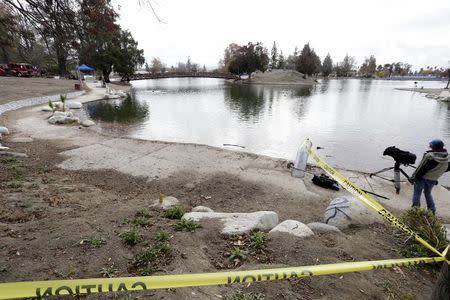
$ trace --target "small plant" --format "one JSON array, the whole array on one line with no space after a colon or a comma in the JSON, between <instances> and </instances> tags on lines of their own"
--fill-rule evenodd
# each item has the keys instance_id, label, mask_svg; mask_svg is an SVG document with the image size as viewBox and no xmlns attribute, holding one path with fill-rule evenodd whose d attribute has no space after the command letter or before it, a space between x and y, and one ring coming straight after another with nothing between
<instances>
[{"instance_id":1,"label":"small plant","mask_svg":"<svg viewBox=\"0 0 450 300\"><path fill-rule=\"evenodd\" d=\"M135 216L138 217L150 218L151 216L149 212L146 208L141 208L143 209L139 209L136 213Z\"/></svg>"},{"instance_id":2,"label":"small plant","mask_svg":"<svg viewBox=\"0 0 450 300\"><path fill-rule=\"evenodd\" d=\"M56 108L52 101L50 99L48 102L48 106L49 106L51 110L52 108L52 112L55 112Z\"/></svg>"},{"instance_id":3,"label":"small plant","mask_svg":"<svg viewBox=\"0 0 450 300\"><path fill-rule=\"evenodd\" d=\"M170 238L168 233L162 230L158 232L156 236L156 240L159 242L165 242L169 240L169 238Z\"/></svg>"},{"instance_id":4,"label":"small plant","mask_svg":"<svg viewBox=\"0 0 450 300\"><path fill-rule=\"evenodd\" d=\"M261 231L255 231L257 232L253 232L250 237L250 247L258 251L264 250L266 248L267 238L265 233Z\"/></svg>"},{"instance_id":5,"label":"small plant","mask_svg":"<svg viewBox=\"0 0 450 300\"><path fill-rule=\"evenodd\" d=\"M120 236L121 237L123 242L128 245L134 245L138 243L141 238L137 228L135 227L133 227L121 233Z\"/></svg>"},{"instance_id":6,"label":"small plant","mask_svg":"<svg viewBox=\"0 0 450 300\"><path fill-rule=\"evenodd\" d=\"M143 276L151 275L153 273L158 270L158 266L167 264L172 256L172 249L168 243L158 243L151 247L144 248L144 251L135 258L135 264L138 268L138 273Z\"/></svg>"},{"instance_id":7,"label":"small plant","mask_svg":"<svg viewBox=\"0 0 450 300\"><path fill-rule=\"evenodd\" d=\"M23 186L22 182L18 181L12 181L7 183L7 187L13 189L18 189L23 187Z\"/></svg>"},{"instance_id":8,"label":"small plant","mask_svg":"<svg viewBox=\"0 0 450 300\"><path fill-rule=\"evenodd\" d=\"M4 163L14 163L18 161L17 158L13 157L6 157L2 159L1 162Z\"/></svg>"},{"instance_id":9,"label":"small plant","mask_svg":"<svg viewBox=\"0 0 450 300\"><path fill-rule=\"evenodd\" d=\"M174 229L177 231L192 232L196 230L194 229L201 228L201 225L191 220L183 219L179 220L174 226Z\"/></svg>"},{"instance_id":10,"label":"small plant","mask_svg":"<svg viewBox=\"0 0 450 300\"><path fill-rule=\"evenodd\" d=\"M98 248L102 246L102 245L106 243L103 239L95 238L90 238L88 239L82 240L81 244L82 243L83 244L85 243L93 248Z\"/></svg>"},{"instance_id":11,"label":"small plant","mask_svg":"<svg viewBox=\"0 0 450 300\"><path fill-rule=\"evenodd\" d=\"M411 208L404 212L399 219L406 225L439 251L443 251L446 246L446 233L442 223L431 211L419 208ZM428 256L430 250L426 248L412 239L409 238L404 248L400 252L407 257Z\"/></svg>"},{"instance_id":12,"label":"small plant","mask_svg":"<svg viewBox=\"0 0 450 300\"><path fill-rule=\"evenodd\" d=\"M175 205L176 206L171 206L166 212L165 216L170 219L181 219L182 217L185 213L185 209L181 206Z\"/></svg>"},{"instance_id":13,"label":"small plant","mask_svg":"<svg viewBox=\"0 0 450 300\"><path fill-rule=\"evenodd\" d=\"M135 226L139 226L143 227L148 225L149 223L149 222L148 218L141 216L137 216L131 220L130 223Z\"/></svg>"},{"instance_id":14,"label":"small plant","mask_svg":"<svg viewBox=\"0 0 450 300\"><path fill-rule=\"evenodd\" d=\"M245 259L246 257L246 251L244 251L237 247L235 247L231 250L230 255L230 259L233 260L237 260L241 261Z\"/></svg>"},{"instance_id":15,"label":"small plant","mask_svg":"<svg viewBox=\"0 0 450 300\"><path fill-rule=\"evenodd\" d=\"M249 293L245 293L241 291L239 291L234 294L228 297L228 296L223 299L228 300L264 300L264 296L261 294Z\"/></svg>"},{"instance_id":16,"label":"small plant","mask_svg":"<svg viewBox=\"0 0 450 300\"><path fill-rule=\"evenodd\" d=\"M66 105L67 95L65 94L60 94L60 100L62 103L62 111L65 112L66 110Z\"/></svg>"},{"instance_id":17,"label":"small plant","mask_svg":"<svg viewBox=\"0 0 450 300\"><path fill-rule=\"evenodd\" d=\"M101 276L107 278L112 278L116 276L117 271L114 266L114 264L112 265L107 267L103 267L100 272Z\"/></svg>"}]
</instances>

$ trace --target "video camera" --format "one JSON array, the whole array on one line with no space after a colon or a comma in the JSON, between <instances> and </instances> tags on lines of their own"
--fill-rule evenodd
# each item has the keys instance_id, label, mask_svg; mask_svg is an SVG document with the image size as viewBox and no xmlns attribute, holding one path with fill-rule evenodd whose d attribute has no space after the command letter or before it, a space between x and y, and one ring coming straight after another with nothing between
<instances>
[{"instance_id":1,"label":"video camera","mask_svg":"<svg viewBox=\"0 0 450 300\"><path fill-rule=\"evenodd\" d=\"M384 156L390 156L394 159L397 164L409 165L413 165L415 163L416 159L416 155L410 152L401 150L394 146L389 146L391 147L386 148L383 153Z\"/></svg>"}]
</instances>

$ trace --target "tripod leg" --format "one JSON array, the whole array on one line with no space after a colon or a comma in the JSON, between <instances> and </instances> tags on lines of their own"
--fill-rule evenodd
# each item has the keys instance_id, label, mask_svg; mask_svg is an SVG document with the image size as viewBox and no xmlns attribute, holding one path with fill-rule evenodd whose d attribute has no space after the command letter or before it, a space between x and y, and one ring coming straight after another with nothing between
<instances>
[{"instance_id":1,"label":"tripod leg","mask_svg":"<svg viewBox=\"0 0 450 300\"><path fill-rule=\"evenodd\" d=\"M400 170L399 164L396 163L394 169L394 184L396 192L396 194L399 194L400 190L400 174L401 168Z\"/></svg>"},{"instance_id":2,"label":"tripod leg","mask_svg":"<svg viewBox=\"0 0 450 300\"><path fill-rule=\"evenodd\" d=\"M388 167L383 169L382 169L376 172L369 174L369 177L373 177L371 176L376 175L383 172L393 169L393 167Z\"/></svg>"}]
</instances>

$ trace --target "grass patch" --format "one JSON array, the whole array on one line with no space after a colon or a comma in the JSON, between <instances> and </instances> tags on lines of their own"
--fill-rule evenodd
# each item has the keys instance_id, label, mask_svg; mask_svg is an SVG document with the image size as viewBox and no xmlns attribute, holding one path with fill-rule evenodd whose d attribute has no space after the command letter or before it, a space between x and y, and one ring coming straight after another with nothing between
<instances>
[{"instance_id":1,"label":"grass patch","mask_svg":"<svg viewBox=\"0 0 450 300\"><path fill-rule=\"evenodd\" d=\"M239 291L230 296L225 296L224 299L227 300L263 300L265 299L263 295L258 293L259 294L251 293L245 293L241 291Z\"/></svg>"},{"instance_id":2,"label":"grass patch","mask_svg":"<svg viewBox=\"0 0 450 300\"><path fill-rule=\"evenodd\" d=\"M6 182L6 187L13 189L19 189L23 187L23 183L20 181L11 181L7 183Z\"/></svg>"},{"instance_id":3,"label":"grass patch","mask_svg":"<svg viewBox=\"0 0 450 300\"><path fill-rule=\"evenodd\" d=\"M266 248L267 244L267 237L265 233L261 231L256 231L252 233L250 237L250 247L255 250L258 251L262 251Z\"/></svg>"},{"instance_id":4,"label":"grass patch","mask_svg":"<svg viewBox=\"0 0 450 300\"><path fill-rule=\"evenodd\" d=\"M230 252L230 259L234 261L236 260L243 261L246 257L247 252L237 247L234 247Z\"/></svg>"},{"instance_id":5,"label":"grass patch","mask_svg":"<svg viewBox=\"0 0 450 300\"><path fill-rule=\"evenodd\" d=\"M141 239L141 235L139 233L138 229L135 227L131 227L131 228L121 233L120 236L123 242L128 245L134 245L138 243Z\"/></svg>"},{"instance_id":6,"label":"grass patch","mask_svg":"<svg viewBox=\"0 0 450 300\"><path fill-rule=\"evenodd\" d=\"M145 227L145 226L149 225L149 221L148 218L140 216L135 216L130 222L132 225L137 226Z\"/></svg>"},{"instance_id":7,"label":"grass patch","mask_svg":"<svg viewBox=\"0 0 450 300\"><path fill-rule=\"evenodd\" d=\"M93 248L99 248L103 245L106 244L106 241L100 238L96 238L95 237L91 238L82 240L81 244L86 244Z\"/></svg>"},{"instance_id":8,"label":"grass patch","mask_svg":"<svg viewBox=\"0 0 450 300\"><path fill-rule=\"evenodd\" d=\"M162 230L158 232L156 236L156 240L159 242L164 242L168 241L170 237L168 233Z\"/></svg>"},{"instance_id":9,"label":"grass patch","mask_svg":"<svg viewBox=\"0 0 450 300\"><path fill-rule=\"evenodd\" d=\"M10 163L14 163L18 162L17 158L13 157L6 157L1 159L1 163L6 163L4 164Z\"/></svg>"},{"instance_id":10,"label":"grass patch","mask_svg":"<svg viewBox=\"0 0 450 300\"><path fill-rule=\"evenodd\" d=\"M137 268L139 275L143 276L147 276L159 270L161 266L168 264L168 263L172 257L172 250L169 243L159 242L154 245L150 247L145 248L140 254L136 256L135 261L135 265Z\"/></svg>"},{"instance_id":11,"label":"grass patch","mask_svg":"<svg viewBox=\"0 0 450 300\"><path fill-rule=\"evenodd\" d=\"M431 211L424 209L414 207L409 209L400 215L399 219L406 225L431 245L441 252L445 249L447 243L446 238L446 233L442 223ZM433 253L421 244L420 244L412 238L408 238L404 246L400 251L405 257L413 257L428 256Z\"/></svg>"},{"instance_id":12,"label":"grass patch","mask_svg":"<svg viewBox=\"0 0 450 300\"><path fill-rule=\"evenodd\" d=\"M188 232L192 232L196 230L197 228L201 228L201 225L191 220L183 219L181 219L174 225L174 229L177 231Z\"/></svg>"},{"instance_id":13,"label":"grass patch","mask_svg":"<svg viewBox=\"0 0 450 300\"><path fill-rule=\"evenodd\" d=\"M102 268L100 272L101 276L107 278L112 278L116 276L117 270L114 266L115 265L110 265L112 266L104 267Z\"/></svg>"},{"instance_id":14,"label":"grass patch","mask_svg":"<svg viewBox=\"0 0 450 300\"><path fill-rule=\"evenodd\" d=\"M136 212L135 217L139 217L150 218L151 216L149 212L146 208L141 208L143 209L140 209Z\"/></svg>"},{"instance_id":15,"label":"grass patch","mask_svg":"<svg viewBox=\"0 0 450 300\"><path fill-rule=\"evenodd\" d=\"M182 217L185 213L185 209L181 206L175 205L176 206L172 206L166 211L165 216L170 219L181 219Z\"/></svg>"}]
</instances>

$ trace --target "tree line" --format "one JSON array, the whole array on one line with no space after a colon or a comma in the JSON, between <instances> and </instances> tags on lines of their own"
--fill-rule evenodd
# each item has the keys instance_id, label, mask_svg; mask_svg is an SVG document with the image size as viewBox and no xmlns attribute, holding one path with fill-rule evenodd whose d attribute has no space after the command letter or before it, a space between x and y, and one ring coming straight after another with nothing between
<instances>
[{"instance_id":1,"label":"tree line","mask_svg":"<svg viewBox=\"0 0 450 300\"><path fill-rule=\"evenodd\" d=\"M110 74L114 71L124 78L133 74L136 68L145 62L142 50L138 48L138 44L129 31L123 30L117 22L119 15L114 9L110 0L4 0L0 5L0 60L6 62L18 60L33 64L65 77L75 68L78 63L84 63L94 67L102 72L103 77L108 83Z\"/></svg>"},{"instance_id":2,"label":"tree line","mask_svg":"<svg viewBox=\"0 0 450 300\"><path fill-rule=\"evenodd\" d=\"M296 46L294 52L285 58L282 51L278 52L276 42L274 42L270 54L267 48L260 42L254 43L250 42L246 45L240 45L233 43L229 44L224 51L224 56L219 62L219 69L226 72L230 72L237 75L247 74L249 75L257 70L264 72L269 69L285 69L296 70L308 76L314 76L321 75L326 77L332 74L338 77L342 77L357 76L367 78L383 78L393 76L420 75L447 76L447 69L435 67L428 67L412 73L410 64L402 62L396 62L377 65L377 61L374 55L365 58L359 68L354 57L346 54L341 61L334 63L329 53L322 60L309 43L305 44L300 52Z\"/></svg>"}]
</instances>

